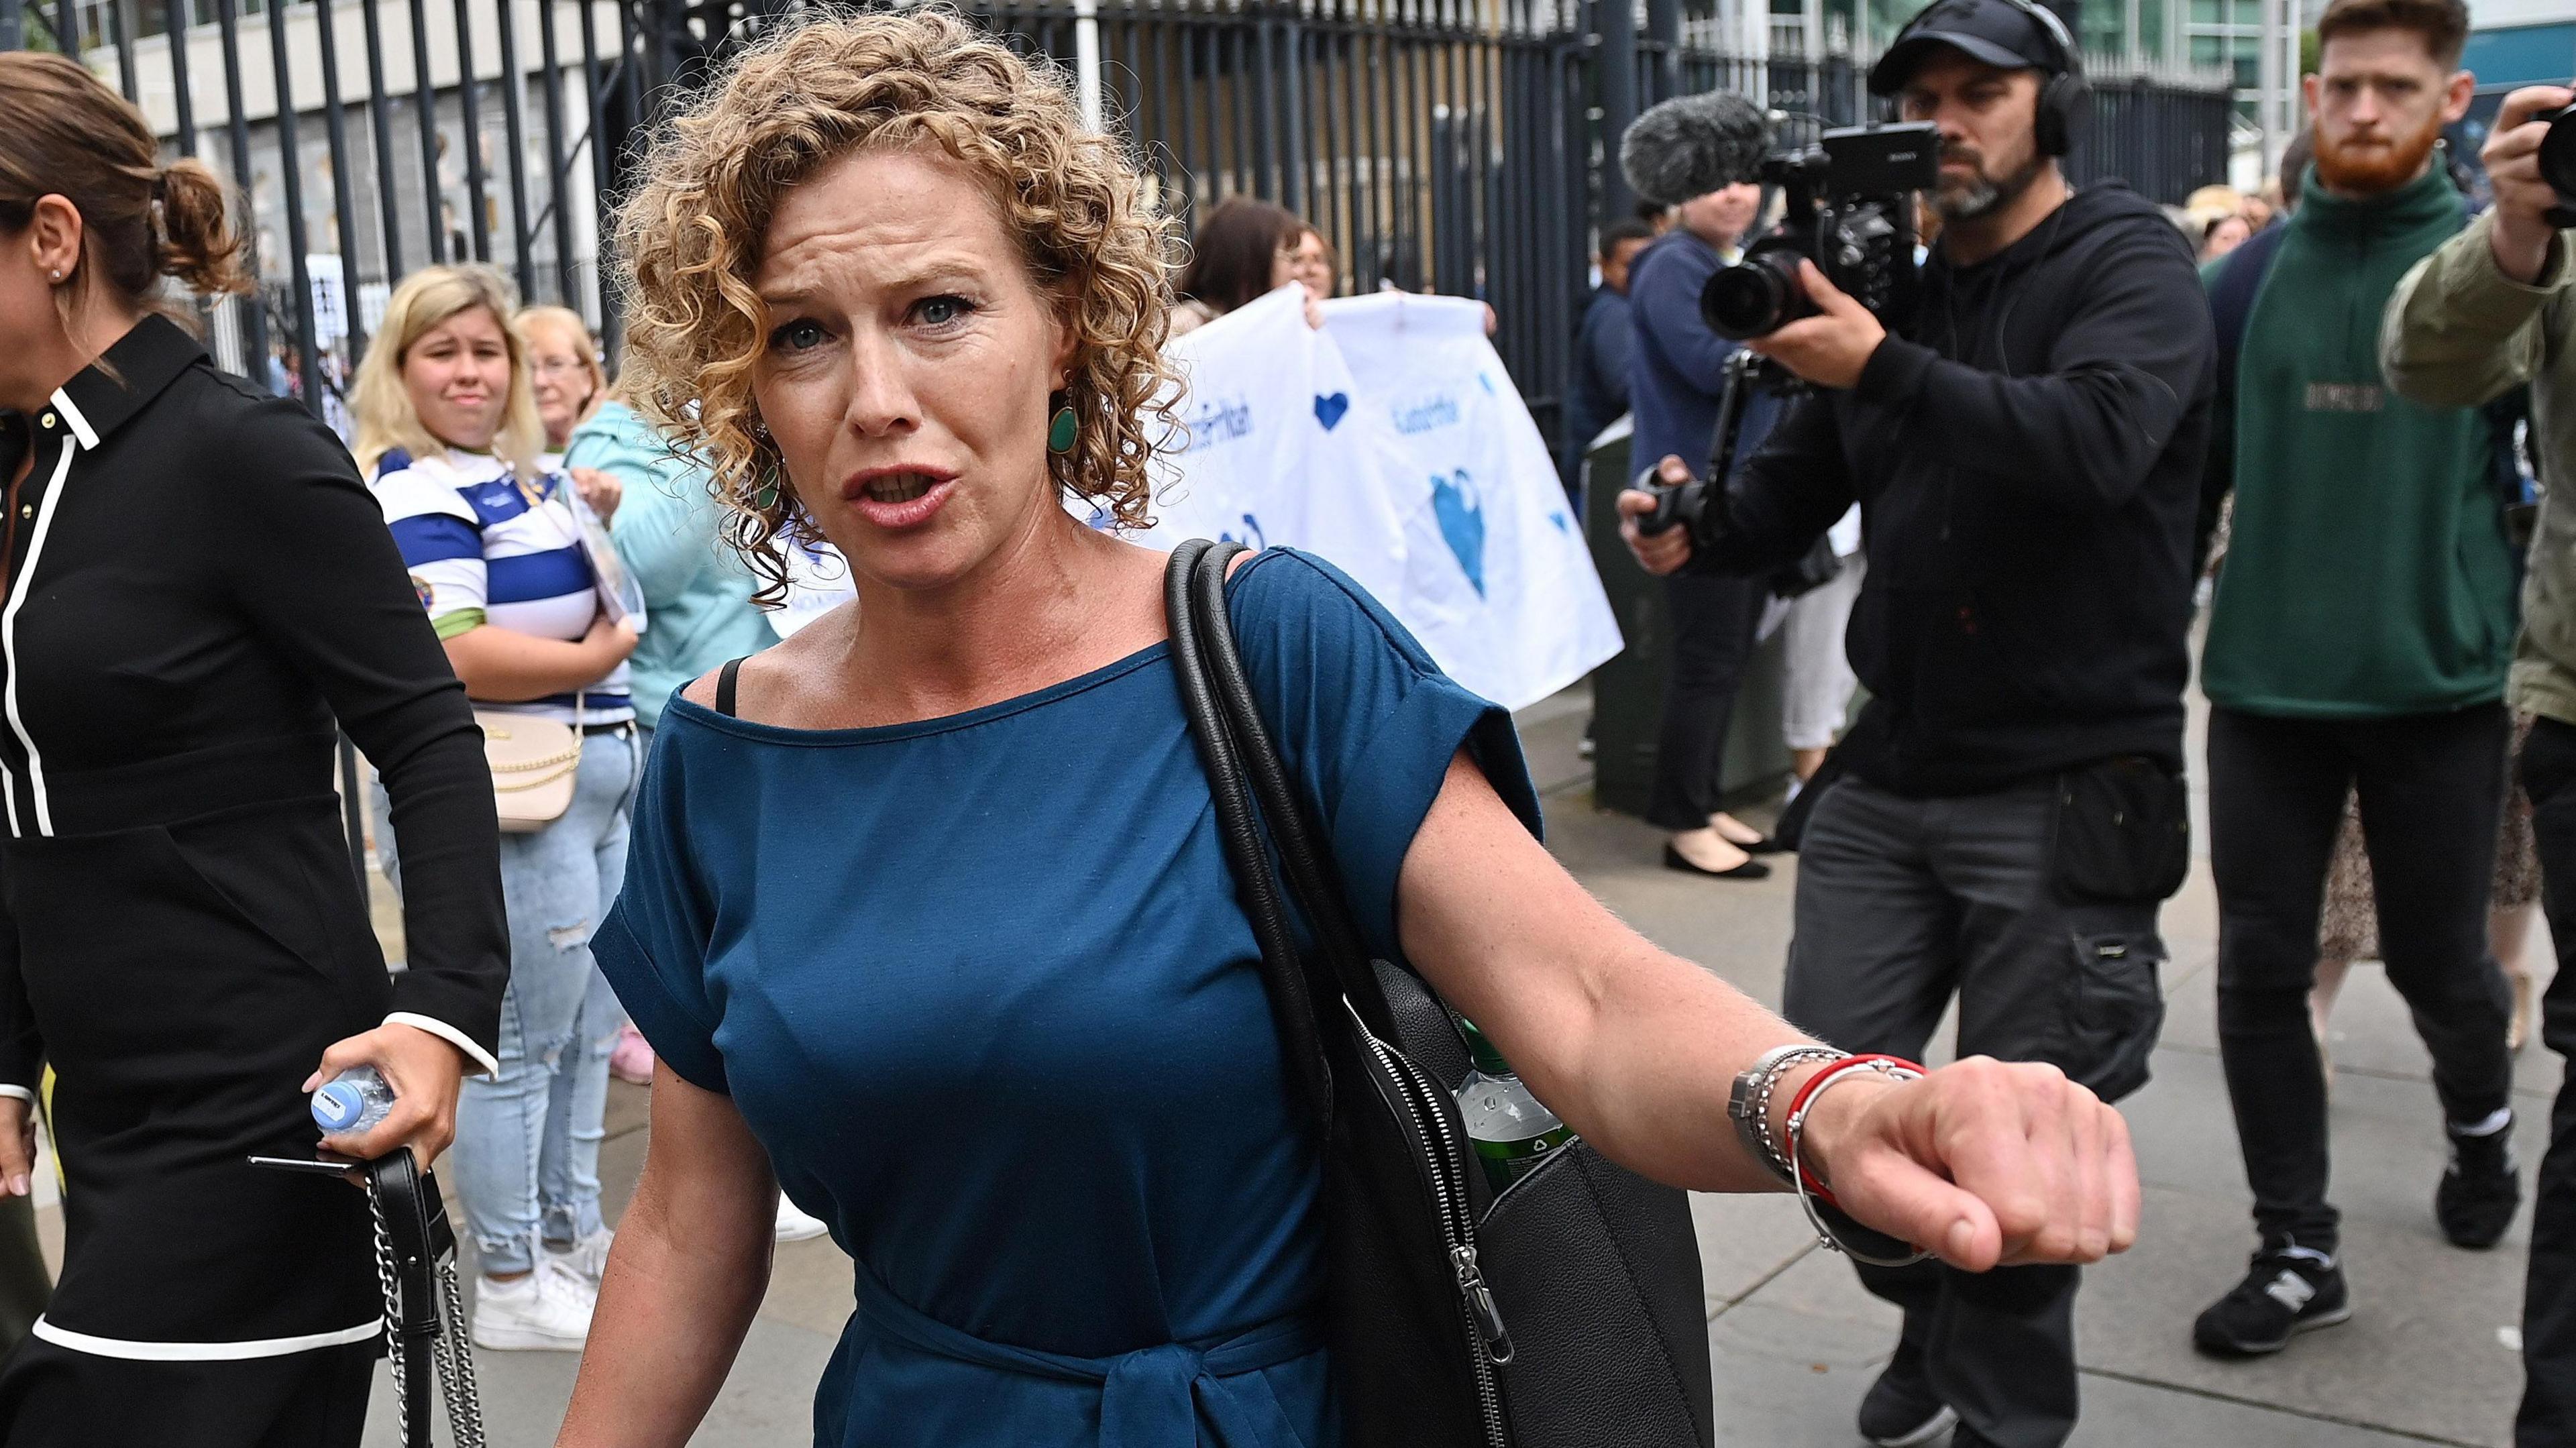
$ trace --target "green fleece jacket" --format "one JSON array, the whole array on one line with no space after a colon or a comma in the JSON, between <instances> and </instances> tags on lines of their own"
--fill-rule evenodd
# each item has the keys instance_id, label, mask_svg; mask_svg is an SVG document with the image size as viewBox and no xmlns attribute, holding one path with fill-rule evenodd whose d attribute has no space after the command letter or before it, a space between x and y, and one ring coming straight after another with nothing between
<instances>
[{"instance_id":1,"label":"green fleece jacket","mask_svg":"<svg viewBox=\"0 0 2576 1448\"><path fill-rule=\"evenodd\" d=\"M2246 323L2237 371L2234 516L2204 654L2203 689L2215 704L2262 716L2353 719L2445 712L2496 701L2503 693L2513 633L2512 562L2505 535L2488 417L2473 406L2428 406L2390 391L2378 366L2382 312L2406 271L2462 230L2463 206L2440 167L2384 196L2351 200L2312 186L2290 221Z\"/></svg>"},{"instance_id":2,"label":"green fleece jacket","mask_svg":"<svg viewBox=\"0 0 2576 1448\"><path fill-rule=\"evenodd\" d=\"M2518 386L2531 387L2531 418L2545 481L2559 483L2576 467L2576 299L2569 260L2576 232L2561 232L2534 284L2507 278L2493 258L2490 217L2483 217L2410 271L2400 284L2386 313L2380 351L2387 376L2400 393L2431 406L2487 404ZM2527 562L2522 627L2511 670L2509 699L2515 709L2576 724L2576 496L2543 497Z\"/></svg>"}]
</instances>

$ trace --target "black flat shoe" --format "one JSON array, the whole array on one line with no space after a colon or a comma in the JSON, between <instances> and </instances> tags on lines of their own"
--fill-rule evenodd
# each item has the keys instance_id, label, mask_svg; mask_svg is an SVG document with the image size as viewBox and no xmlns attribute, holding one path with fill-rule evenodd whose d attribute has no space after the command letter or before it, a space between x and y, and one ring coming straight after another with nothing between
<instances>
[{"instance_id":1,"label":"black flat shoe","mask_svg":"<svg viewBox=\"0 0 2576 1448\"><path fill-rule=\"evenodd\" d=\"M1711 878L1738 880L1758 880L1767 878L1771 873L1770 867L1758 860L1749 859L1743 864L1724 871L1706 869L1690 861L1668 842L1664 849L1663 862L1666 868Z\"/></svg>"},{"instance_id":2,"label":"black flat shoe","mask_svg":"<svg viewBox=\"0 0 2576 1448\"><path fill-rule=\"evenodd\" d=\"M1735 839L1726 835L1723 830L1718 830L1719 835L1729 843L1751 855L1759 856L1786 853L1786 847L1770 836L1758 834L1756 839L1750 842ZM1711 828L1717 828L1712 822Z\"/></svg>"}]
</instances>

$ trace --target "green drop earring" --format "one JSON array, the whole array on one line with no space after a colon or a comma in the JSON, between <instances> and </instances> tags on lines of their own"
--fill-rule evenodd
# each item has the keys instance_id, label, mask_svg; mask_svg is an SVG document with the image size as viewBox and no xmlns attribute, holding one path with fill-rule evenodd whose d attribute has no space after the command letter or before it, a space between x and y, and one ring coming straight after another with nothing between
<instances>
[{"instance_id":1,"label":"green drop earring","mask_svg":"<svg viewBox=\"0 0 2576 1448\"><path fill-rule=\"evenodd\" d=\"M752 503L757 511L766 512L775 507L779 497L778 472L774 462L765 469L762 484L753 492ZM764 420L755 415L748 425L748 430L758 445L765 450L774 446L773 440Z\"/></svg>"},{"instance_id":2,"label":"green drop earring","mask_svg":"<svg viewBox=\"0 0 2576 1448\"><path fill-rule=\"evenodd\" d=\"M1047 437L1049 451L1058 455L1068 454L1073 450L1078 439L1079 426L1076 414L1069 403L1059 407L1052 417Z\"/></svg>"}]
</instances>

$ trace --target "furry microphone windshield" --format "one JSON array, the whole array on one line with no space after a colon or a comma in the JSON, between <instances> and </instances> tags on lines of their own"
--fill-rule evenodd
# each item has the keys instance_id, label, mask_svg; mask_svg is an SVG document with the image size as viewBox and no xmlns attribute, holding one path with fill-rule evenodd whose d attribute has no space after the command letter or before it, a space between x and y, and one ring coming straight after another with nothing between
<instances>
[{"instance_id":1,"label":"furry microphone windshield","mask_svg":"<svg viewBox=\"0 0 2576 1448\"><path fill-rule=\"evenodd\" d=\"M1632 189L1645 200L1669 206L1736 184L1758 179L1759 164L1771 148L1771 131L1762 111L1744 98L1725 91L1669 99L1645 111L1627 130L1621 144L1620 165Z\"/></svg>"}]
</instances>

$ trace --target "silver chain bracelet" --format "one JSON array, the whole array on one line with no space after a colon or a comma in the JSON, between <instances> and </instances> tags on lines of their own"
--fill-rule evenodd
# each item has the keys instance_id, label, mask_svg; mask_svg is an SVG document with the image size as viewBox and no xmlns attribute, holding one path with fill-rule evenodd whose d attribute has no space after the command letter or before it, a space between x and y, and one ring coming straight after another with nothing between
<instances>
[{"instance_id":1,"label":"silver chain bracelet","mask_svg":"<svg viewBox=\"0 0 2576 1448\"><path fill-rule=\"evenodd\" d=\"M1789 1070L1808 1061L1833 1061L1845 1058L1850 1053L1811 1042L1785 1044L1768 1050L1734 1080L1728 1109L1742 1144L1764 1168L1785 1185L1795 1185L1789 1156L1773 1133L1769 1120L1770 1106L1779 1085Z\"/></svg>"}]
</instances>

